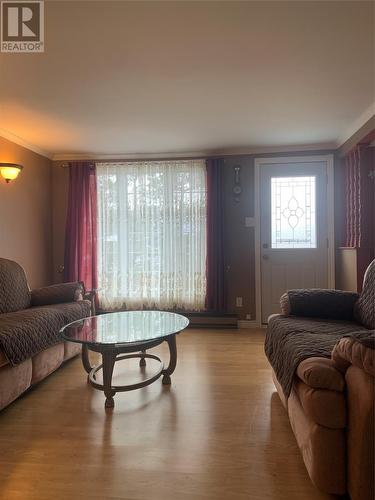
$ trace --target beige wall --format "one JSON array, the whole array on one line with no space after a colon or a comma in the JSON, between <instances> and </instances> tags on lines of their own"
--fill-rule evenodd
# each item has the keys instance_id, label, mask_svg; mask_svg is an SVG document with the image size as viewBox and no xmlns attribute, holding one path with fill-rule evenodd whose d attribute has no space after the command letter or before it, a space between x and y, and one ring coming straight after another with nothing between
<instances>
[{"instance_id":1,"label":"beige wall","mask_svg":"<svg viewBox=\"0 0 375 500\"><path fill-rule=\"evenodd\" d=\"M6 162L19 163L25 167L16 180L8 184L0 177L0 256L14 260L23 266L27 274L30 286L34 288L50 284L51 280L51 190L51 160L0 137L0 162Z\"/></svg>"},{"instance_id":2,"label":"beige wall","mask_svg":"<svg viewBox=\"0 0 375 500\"><path fill-rule=\"evenodd\" d=\"M352 291L357 292L357 250L353 248L338 248L336 255L336 288L341 290Z\"/></svg>"}]
</instances>

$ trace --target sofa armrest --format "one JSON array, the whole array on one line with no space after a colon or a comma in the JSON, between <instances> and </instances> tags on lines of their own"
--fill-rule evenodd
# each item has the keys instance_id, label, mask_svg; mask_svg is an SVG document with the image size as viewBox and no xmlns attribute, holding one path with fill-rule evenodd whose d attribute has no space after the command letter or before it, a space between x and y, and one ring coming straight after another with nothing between
<instances>
[{"instance_id":1,"label":"sofa armrest","mask_svg":"<svg viewBox=\"0 0 375 500\"><path fill-rule=\"evenodd\" d=\"M97 297L98 289L94 289L90 290L86 290L83 296L84 299L90 301L91 305L91 314L94 316L96 314L97 302Z\"/></svg>"},{"instance_id":2,"label":"sofa armrest","mask_svg":"<svg viewBox=\"0 0 375 500\"><path fill-rule=\"evenodd\" d=\"M31 291L31 306L37 306L52 305L54 304L72 302L80 300L83 300L84 293L84 286L82 282L71 282L67 283L57 284L37 289Z\"/></svg>"},{"instance_id":3,"label":"sofa armrest","mask_svg":"<svg viewBox=\"0 0 375 500\"><path fill-rule=\"evenodd\" d=\"M375 350L360 343L355 338L345 337L340 340L334 347L332 353L332 360L335 367L342 372L345 373L351 364L363 370L371 376L375 377Z\"/></svg>"},{"instance_id":4,"label":"sofa armrest","mask_svg":"<svg viewBox=\"0 0 375 500\"><path fill-rule=\"evenodd\" d=\"M337 290L313 289L297 289L286 292L280 299L280 303L283 315L288 315L315 318L321 318L343 320L348 320L350 321L354 319L354 306L359 297L358 293Z\"/></svg>"},{"instance_id":5,"label":"sofa armrest","mask_svg":"<svg viewBox=\"0 0 375 500\"><path fill-rule=\"evenodd\" d=\"M345 381L343 375L335 366L334 362L330 358L316 357L308 358L301 362L298 367L296 372L299 379L303 381L308 386L317 389L324 389L342 392L345 386Z\"/></svg>"}]
</instances>

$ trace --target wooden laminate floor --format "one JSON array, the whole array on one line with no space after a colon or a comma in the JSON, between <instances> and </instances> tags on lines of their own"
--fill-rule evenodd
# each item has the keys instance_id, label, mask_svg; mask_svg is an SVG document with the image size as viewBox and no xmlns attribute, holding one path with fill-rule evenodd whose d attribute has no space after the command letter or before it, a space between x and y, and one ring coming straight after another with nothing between
<instances>
[{"instance_id":1,"label":"wooden laminate floor","mask_svg":"<svg viewBox=\"0 0 375 500\"><path fill-rule=\"evenodd\" d=\"M263 335L262 331L187 330L178 337L178 363L170 388L162 386L160 379L150 386L133 392L116 394L114 411L105 411L103 393L88 386L79 357L72 360L13 404L0 413L0 498L8 500L113 499L142 500L247 500L251 499L320 500L334 498L317 491L308 478L285 411L273 387L270 370L263 352ZM141 375L136 362L122 361L115 372L116 378L124 380L125 373L133 380ZM155 350L167 358L167 345ZM156 369L150 361L146 370Z\"/></svg>"}]
</instances>

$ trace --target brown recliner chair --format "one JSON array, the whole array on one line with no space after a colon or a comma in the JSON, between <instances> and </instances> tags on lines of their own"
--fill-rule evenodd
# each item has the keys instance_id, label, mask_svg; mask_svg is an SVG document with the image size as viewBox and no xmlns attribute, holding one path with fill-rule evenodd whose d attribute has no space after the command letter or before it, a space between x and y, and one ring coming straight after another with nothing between
<instances>
[{"instance_id":1,"label":"brown recliner chair","mask_svg":"<svg viewBox=\"0 0 375 500\"><path fill-rule=\"evenodd\" d=\"M332 357L334 364L345 376L346 390L346 404L347 414L346 437L347 485L347 490L352 500L371 500L375 499L374 478L375 474L374 461L375 442L374 437L375 414L374 397L374 381L375 373L374 350L365 346L350 338L344 338L333 348Z\"/></svg>"},{"instance_id":2,"label":"brown recliner chair","mask_svg":"<svg viewBox=\"0 0 375 500\"><path fill-rule=\"evenodd\" d=\"M22 267L17 263L7 259L0 258L0 410L16 399L31 386L42 380L55 370L65 361L76 355L80 352L80 345L62 342L59 331L66 323L89 316L91 312L91 302L84 299L84 291L83 284L79 282L54 285L34 290L29 289L25 273Z\"/></svg>"},{"instance_id":3,"label":"brown recliner chair","mask_svg":"<svg viewBox=\"0 0 375 500\"><path fill-rule=\"evenodd\" d=\"M375 260L367 270L361 295L336 291L312 290L295 290L284 295L281 301L283 314L270 317L266 339L266 352L273 368L273 379L282 402L287 410L292 427L310 478L319 489L332 494L343 494L348 492L353 500L374 500L374 377L375 353L374 349L375 309ZM273 363L276 348L284 348L275 340L282 337L286 342L293 343L298 335L300 340L305 330L311 338L315 332L320 332L319 340L326 335L326 343L332 347L320 355L312 353L296 365L290 393L286 395L275 373L279 368ZM371 344L367 347L351 336L356 332L363 332L359 335L369 335ZM284 363L283 357L279 356L279 363Z\"/></svg>"}]
</instances>

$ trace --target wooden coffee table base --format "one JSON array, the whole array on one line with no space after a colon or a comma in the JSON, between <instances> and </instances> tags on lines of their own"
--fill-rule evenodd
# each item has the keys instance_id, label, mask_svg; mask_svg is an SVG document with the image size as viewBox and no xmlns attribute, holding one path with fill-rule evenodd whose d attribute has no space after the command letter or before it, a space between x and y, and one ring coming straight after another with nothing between
<instances>
[{"instance_id":1,"label":"wooden coffee table base","mask_svg":"<svg viewBox=\"0 0 375 500\"><path fill-rule=\"evenodd\" d=\"M105 408L114 408L114 395L118 392L122 392L134 390L144 387L152 383L162 376L162 383L165 385L171 385L171 375L175 369L177 361L177 355L176 340L175 334L168 337L154 341L130 346L111 346L92 344L82 344L82 360L84 368L88 374L88 382L95 388L103 391L106 397ZM115 362L125 359L132 359L134 358L140 358L140 367L146 366L146 359L152 359L158 361L160 364L158 371L151 377L138 383L127 385L116 386L112 385L112 378ZM161 344L164 340L168 343L170 355L169 365L165 369L163 362L158 356L151 354L147 354L147 350ZM92 367L89 358L89 350L101 353L102 357L102 363ZM103 384L96 382L96 375L99 370L103 370Z\"/></svg>"}]
</instances>

